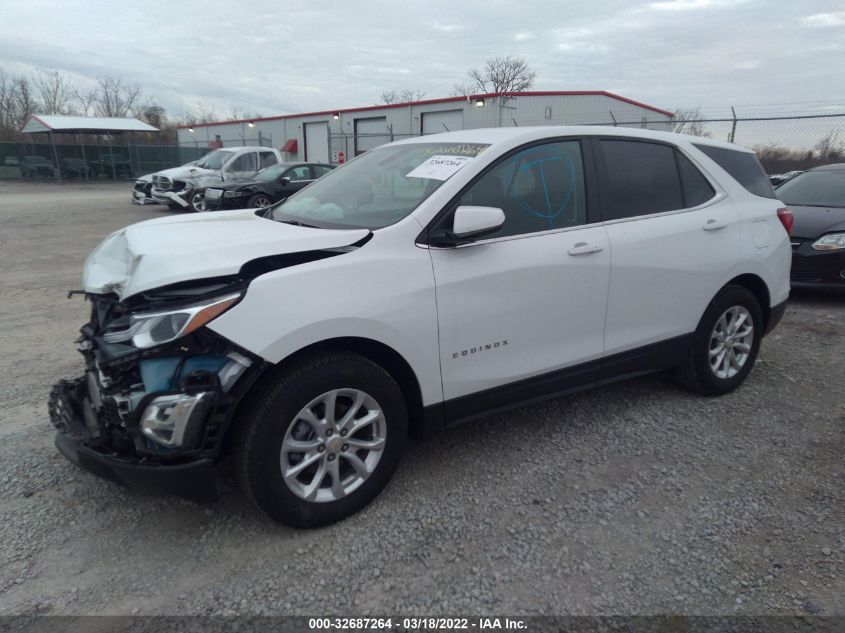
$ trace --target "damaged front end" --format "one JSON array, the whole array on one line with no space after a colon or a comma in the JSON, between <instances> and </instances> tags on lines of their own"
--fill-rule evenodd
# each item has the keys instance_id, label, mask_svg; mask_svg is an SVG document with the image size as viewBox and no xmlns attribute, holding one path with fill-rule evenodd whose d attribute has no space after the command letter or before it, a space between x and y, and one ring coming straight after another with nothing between
<instances>
[{"instance_id":1,"label":"damaged front end","mask_svg":"<svg viewBox=\"0 0 845 633\"><path fill-rule=\"evenodd\" d=\"M264 367L262 361L203 326L236 304L244 293L243 283L234 278L214 280L177 284L120 301L116 295L85 293L92 305L90 322L83 326L77 344L85 359L85 375L77 379L56 384L51 393L49 405L51 421L57 430L56 446L74 463L103 477L141 489L160 490L202 503L216 499L214 463L221 453L224 434L238 401Z\"/></svg>"}]
</instances>

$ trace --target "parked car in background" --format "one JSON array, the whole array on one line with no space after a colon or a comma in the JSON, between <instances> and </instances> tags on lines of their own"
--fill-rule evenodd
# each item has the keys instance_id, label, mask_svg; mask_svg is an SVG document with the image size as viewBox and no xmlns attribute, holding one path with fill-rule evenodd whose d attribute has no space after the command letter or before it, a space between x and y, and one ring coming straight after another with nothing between
<instances>
[{"instance_id":1,"label":"parked car in background","mask_svg":"<svg viewBox=\"0 0 845 633\"><path fill-rule=\"evenodd\" d=\"M791 242L793 251L791 282L793 287L835 290L845 290L845 162L818 167L799 174L777 188L776 192L779 198L792 209L794 220Z\"/></svg>"},{"instance_id":2,"label":"parked car in background","mask_svg":"<svg viewBox=\"0 0 845 633\"><path fill-rule=\"evenodd\" d=\"M108 153L101 154L97 160L91 161L90 165L95 175L99 175L108 177L123 178L131 177L132 173L132 166L130 161L124 156L120 154Z\"/></svg>"},{"instance_id":3,"label":"parked car in background","mask_svg":"<svg viewBox=\"0 0 845 633\"><path fill-rule=\"evenodd\" d=\"M19 159L15 156L6 156L4 160L4 166L13 167L19 167L20 163Z\"/></svg>"},{"instance_id":4,"label":"parked car in background","mask_svg":"<svg viewBox=\"0 0 845 633\"><path fill-rule=\"evenodd\" d=\"M193 211L205 211L206 207L204 194L207 187L230 182L252 180L260 170L283 161L279 151L273 148L253 146L222 148L212 151L195 164L161 171L152 175L151 197L159 203L166 204L172 209L183 209Z\"/></svg>"},{"instance_id":5,"label":"parked car in background","mask_svg":"<svg viewBox=\"0 0 845 633\"><path fill-rule=\"evenodd\" d=\"M159 204L159 202L153 198L151 194L153 177L155 175L151 173L137 178L133 187L131 198L133 203L142 205L149 204ZM196 165L203 161L207 155L186 163L178 167L185 168Z\"/></svg>"},{"instance_id":6,"label":"parked car in background","mask_svg":"<svg viewBox=\"0 0 845 633\"><path fill-rule=\"evenodd\" d=\"M769 180L773 186L778 186L800 174L803 173L803 170L795 170L782 174L770 175L768 176Z\"/></svg>"},{"instance_id":7,"label":"parked car in background","mask_svg":"<svg viewBox=\"0 0 845 633\"><path fill-rule=\"evenodd\" d=\"M248 210L149 220L114 232L87 257L82 284L93 311L75 344L84 355L84 374L53 387L49 408L59 450L75 464L113 480L205 501L216 498L215 469L228 454L241 487L269 516L300 528L337 522L364 507L386 486L410 437L431 437L448 426L496 412L647 372L674 369L680 382L700 394L721 395L736 389L752 370L764 336L780 321L789 293L789 212L781 207L753 151L711 139L620 127L557 127L473 129L414 138L375 147L264 213ZM515 454L515 468L527 462Z\"/></svg>"},{"instance_id":8,"label":"parked car in background","mask_svg":"<svg viewBox=\"0 0 845 633\"><path fill-rule=\"evenodd\" d=\"M80 158L65 158L60 161L60 172L63 178L82 178L94 176L94 171L86 161Z\"/></svg>"},{"instance_id":9,"label":"parked car in background","mask_svg":"<svg viewBox=\"0 0 845 633\"><path fill-rule=\"evenodd\" d=\"M207 188L205 192L205 199L207 210L264 208L283 200L333 169L335 165L319 163L279 163L260 171L252 181L227 183Z\"/></svg>"},{"instance_id":10,"label":"parked car in background","mask_svg":"<svg viewBox=\"0 0 845 633\"><path fill-rule=\"evenodd\" d=\"M40 177L55 177L55 167L51 161L41 156L25 156L20 167L22 176L31 178Z\"/></svg>"}]
</instances>

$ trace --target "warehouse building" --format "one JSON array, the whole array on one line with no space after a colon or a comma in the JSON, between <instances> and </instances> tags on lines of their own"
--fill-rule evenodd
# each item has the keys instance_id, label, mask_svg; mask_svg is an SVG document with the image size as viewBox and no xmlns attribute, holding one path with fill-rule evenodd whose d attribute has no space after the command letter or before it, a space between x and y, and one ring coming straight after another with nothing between
<instances>
[{"instance_id":1,"label":"warehouse building","mask_svg":"<svg viewBox=\"0 0 845 633\"><path fill-rule=\"evenodd\" d=\"M671 112L603 91L552 91L464 96L382 105L181 126L177 129L179 145L213 148L236 145L262 145L280 148L289 161L342 162L378 145L412 136L483 127L546 125L615 125L671 130Z\"/></svg>"}]
</instances>

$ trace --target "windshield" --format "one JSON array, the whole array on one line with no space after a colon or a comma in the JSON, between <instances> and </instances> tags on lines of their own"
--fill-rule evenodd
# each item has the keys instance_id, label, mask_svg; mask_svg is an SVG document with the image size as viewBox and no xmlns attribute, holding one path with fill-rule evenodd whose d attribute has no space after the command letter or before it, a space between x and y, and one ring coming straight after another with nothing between
<instances>
[{"instance_id":1,"label":"windshield","mask_svg":"<svg viewBox=\"0 0 845 633\"><path fill-rule=\"evenodd\" d=\"M407 216L450 177L486 148L485 144L438 143L416 143L376 148L365 153L342 167L332 171L273 209L271 216L274 220L337 228L359 228L378 229L392 224Z\"/></svg>"},{"instance_id":2,"label":"windshield","mask_svg":"<svg viewBox=\"0 0 845 633\"><path fill-rule=\"evenodd\" d=\"M822 206L845 207L845 169L827 170L810 171L798 175L781 185L777 190L778 197L787 204L798 206Z\"/></svg>"},{"instance_id":3,"label":"windshield","mask_svg":"<svg viewBox=\"0 0 845 633\"><path fill-rule=\"evenodd\" d=\"M220 169L227 158L232 154L232 150L226 150L218 149L208 154L199 160L197 166L210 169Z\"/></svg>"},{"instance_id":4,"label":"windshield","mask_svg":"<svg viewBox=\"0 0 845 633\"><path fill-rule=\"evenodd\" d=\"M289 166L286 164L276 164L262 170L256 175L255 180L262 182L268 182L276 180L285 170Z\"/></svg>"}]
</instances>

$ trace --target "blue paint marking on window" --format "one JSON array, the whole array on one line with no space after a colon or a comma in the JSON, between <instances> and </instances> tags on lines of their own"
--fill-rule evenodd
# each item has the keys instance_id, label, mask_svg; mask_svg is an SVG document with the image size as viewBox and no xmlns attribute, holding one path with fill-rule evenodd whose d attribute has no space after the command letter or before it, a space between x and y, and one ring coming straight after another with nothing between
<instances>
[{"instance_id":1,"label":"blue paint marking on window","mask_svg":"<svg viewBox=\"0 0 845 633\"><path fill-rule=\"evenodd\" d=\"M575 187L575 168L572 159L559 153L550 154L546 147L539 151L548 155L529 162L524 162L527 154L538 153L538 150L528 150L515 157L512 162L513 170L507 190L509 198L519 172L531 172L536 169L535 177L539 177L546 209L539 210L530 206L517 196L513 198L523 212L548 220L550 230L554 228L554 220L563 213L571 201ZM562 167L567 172L568 180L568 188L562 197L560 205L555 208L551 199L545 171L546 163L563 161Z\"/></svg>"}]
</instances>

